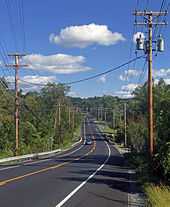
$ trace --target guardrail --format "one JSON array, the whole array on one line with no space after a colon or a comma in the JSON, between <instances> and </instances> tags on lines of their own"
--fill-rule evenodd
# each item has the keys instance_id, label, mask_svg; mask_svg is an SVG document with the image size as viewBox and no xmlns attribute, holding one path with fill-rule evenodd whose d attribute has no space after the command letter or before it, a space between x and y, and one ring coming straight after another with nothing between
<instances>
[{"instance_id":1,"label":"guardrail","mask_svg":"<svg viewBox=\"0 0 170 207\"><path fill-rule=\"evenodd\" d=\"M56 150L45 152L37 153L24 155L12 157L0 159L0 164L12 162L17 161L15 162L19 161L17 162L21 161L20 162L26 161L32 159L38 159L42 158L41 159L50 157L55 155L60 152L62 152L61 148ZM82 141L82 137L78 142L74 143L71 147L73 147L78 144ZM71 148L67 148L69 149L63 150L64 152L70 149Z\"/></svg>"},{"instance_id":2,"label":"guardrail","mask_svg":"<svg viewBox=\"0 0 170 207\"><path fill-rule=\"evenodd\" d=\"M0 159L0 164L5 163L16 161L22 161L20 162L32 159L38 159L48 157L54 155L62 150L60 149L58 149L53 151L47 152L37 153L24 155L20 156L6 158Z\"/></svg>"}]
</instances>

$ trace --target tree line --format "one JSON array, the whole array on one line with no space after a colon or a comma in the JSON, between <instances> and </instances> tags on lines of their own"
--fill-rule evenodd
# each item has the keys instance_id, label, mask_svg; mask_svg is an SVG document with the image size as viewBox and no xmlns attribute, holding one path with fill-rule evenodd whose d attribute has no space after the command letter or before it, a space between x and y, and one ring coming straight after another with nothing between
<instances>
[{"instance_id":1,"label":"tree line","mask_svg":"<svg viewBox=\"0 0 170 207\"><path fill-rule=\"evenodd\" d=\"M69 87L61 84L49 83L38 92L32 92L24 93L21 90L19 94L20 99L19 128L19 154L23 154L39 152L46 151L59 148L67 145L80 136L80 126L82 119L82 114L80 113L78 108L74 106L70 99L67 95L70 89ZM15 151L15 130L14 113L15 107L14 102L15 98L15 94L14 90L9 89L7 82L3 79L1 79L0 92L0 156L3 157L9 156L13 156Z\"/></svg>"}]
</instances>

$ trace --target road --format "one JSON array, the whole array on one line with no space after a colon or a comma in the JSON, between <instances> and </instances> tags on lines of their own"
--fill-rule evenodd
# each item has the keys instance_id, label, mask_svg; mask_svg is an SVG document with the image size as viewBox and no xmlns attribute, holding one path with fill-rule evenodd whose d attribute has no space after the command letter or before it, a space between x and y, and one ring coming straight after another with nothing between
<instances>
[{"instance_id":1,"label":"road","mask_svg":"<svg viewBox=\"0 0 170 207\"><path fill-rule=\"evenodd\" d=\"M84 125L84 129L85 137L90 137L93 141L91 145L85 145L82 143L68 151L57 155L49 159L44 160L32 161L19 166L10 166L0 167L0 207L62 207L60 206L69 207L114 207L123 207L128 206L129 178L128 172L124 165L124 160L117 150L103 138L92 119L87 118Z\"/></svg>"}]
</instances>

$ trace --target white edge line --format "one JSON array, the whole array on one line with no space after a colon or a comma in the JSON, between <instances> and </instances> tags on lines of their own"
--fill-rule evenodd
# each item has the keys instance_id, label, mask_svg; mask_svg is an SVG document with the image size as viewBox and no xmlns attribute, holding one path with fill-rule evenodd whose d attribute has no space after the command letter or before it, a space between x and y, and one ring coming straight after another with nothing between
<instances>
[{"instance_id":1,"label":"white edge line","mask_svg":"<svg viewBox=\"0 0 170 207\"><path fill-rule=\"evenodd\" d=\"M20 166L18 164L17 166L13 166L2 168L0 168L0 172L1 171L9 169L16 168Z\"/></svg>"},{"instance_id":2,"label":"white edge line","mask_svg":"<svg viewBox=\"0 0 170 207\"><path fill-rule=\"evenodd\" d=\"M68 153L61 155L57 156L60 158L60 157L64 157L72 154L80 150L84 145L82 144L79 148L69 153Z\"/></svg>"},{"instance_id":3,"label":"white edge line","mask_svg":"<svg viewBox=\"0 0 170 207\"><path fill-rule=\"evenodd\" d=\"M77 192L91 179L96 175L96 173L102 169L108 161L110 157L111 153L110 147L109 146L107 142L105 142L107 146L108 150L109 154L108 152L108 156L107 158L102 165L98 168L97 169L93 174L92 174L84 181L69 194L59 203L55 206L57 207L62 207L73 195Z\"/></svg>"},{"instance_id":4,"label":"white edge line","mask_svg":"<svg viewBox=\"0 0 170 207\"><path fill-rule=\"evenodd\" d=\"M118 152L123 159L124 157L124 156L121 152L116 144L115 143L113 147L118 151ZM131 194L127 193L127 197L128 207L132 206L131 205L131 202L130 204L131 201L130 202L131 199L130 195ZM97 126L97 130L101 135L101 132L99 128ZM133 172L130 171L132 170L128 170L127 174L128 172L128 174ZM113 144L113 143L112 142L112 144Z\"/></svg>"}]
</instances>

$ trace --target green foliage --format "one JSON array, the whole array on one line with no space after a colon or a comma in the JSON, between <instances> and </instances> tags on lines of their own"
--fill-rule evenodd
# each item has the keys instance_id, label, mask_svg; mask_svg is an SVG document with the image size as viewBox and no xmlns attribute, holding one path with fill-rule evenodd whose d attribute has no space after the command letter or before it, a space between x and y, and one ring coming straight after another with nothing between
<instances>
[{"instance_id":1,"label":"green foliage","mask_svg":"<svg viewBox=\"0 0 170 207\"><path fill-rule=\"evenodd\" d=\"M67 145L72 142L75 130L80 126L82 119L81 113L74 111L74 125L69 126L69 112L68 107L73 108L73 104L71 103L70 98L66 96L70 88L61 84L48 84L39 92L29 92L24 95L20 91L20 119L19 138L20 154L24 154L38 152L46 151L54 149ZM3 157L14 154L15 149L15 136L14 113L14 93L7 88L1 86L0 89L0 156ZM59 127L58 123L58 106L59 102L61 106L60 116L61 122ZM73 112L72 115L71 122L73 118Z\"/></svg>"},{"instance_id":2,"label":"green foliage","mask_svg":"<svg viewBox=\"0 0 170 207\"><path fill-rule=\"evenodd\" d=\"M142 120L137 122L133 121L129 122L128 127L128 131L127 129L128 135L128 140L131 147L131 150L134 151L139 152L137 153L144 151L145 148L146 150L147 140L147 130L145 124L146 123Z\"/></svg>"}]
</instances>

